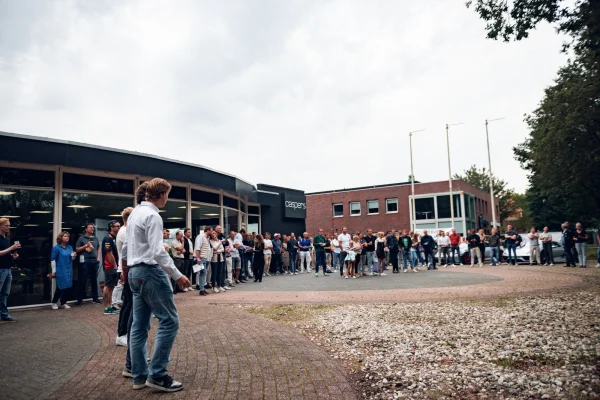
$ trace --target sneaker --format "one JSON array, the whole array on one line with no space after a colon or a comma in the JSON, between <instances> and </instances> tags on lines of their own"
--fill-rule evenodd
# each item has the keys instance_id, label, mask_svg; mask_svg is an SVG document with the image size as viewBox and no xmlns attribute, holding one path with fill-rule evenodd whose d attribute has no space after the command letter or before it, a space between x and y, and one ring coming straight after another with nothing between
<instances>
[{"instance_id":1,"label":"sneaker","mask_svg":"<svg viewBox=\"0 0 600 400\"><path fill-rule=\"evenodd\" d=\"M292 274L294 275L298 275L298 273L296 272L294 273Z\"/></svg>"},{"instance_id":2,"label":"sneaker","mask_svg":"<svg viewBox=\"0 0 600 400\"><path fill-rule=\"evenodd\" d=\"M175 392L183 389L183 385L181 382L175 381L168 375L166 375L160 378L152 378L148 377L145 384L149 387L165 392Z\"/></svg>"},{"instance_id":3,"label":"sneaker","mask_svg":"<svg viewBox=\"0 0 600 400\"><path fill-rule=\"evenodd\" d=\"M596 268L600 268L600 263L599 263L594 267ZM552 263L551 266L553 265Z\"/></svg>"},{"instance_id":4,"label":"sneaker","mask_svg":"<svg viewBox=\"0 0 600 400\"><path fill-rule=\"evenodd\" d=\"M405 273L409 270L405 269L404 268L403 273Z\"/></svg>"},{"instance_id":5,"label":"sneaker","mask_svg":"<svg viewBox=\"0 0 600 400\"><path fill-rule=\"evenodd\" d=\"M382 272L380 275L381 276L386 276L388 275Z\"/></svg>"},{"instance_id":6,"label":"sneaker","mask_svg":"<svg viewBox=\"0 0 600 400\"><path fill-rule=\"evenodd\" d=\"M108 308L112 308L111 309L114 313L118 314L120 313L120 309L117 308L112 305Z\"/></svg>"},{"instance_id":7,"label":"sneaker","mask_svg":"<svg viewBox=\"0 0 600 400\"><path fill-rule=\"evenodd\" d=\"M189 289L188 288L184 288L183 291L184 292L188 292Z\"/></svg>"},{"instance_id":8,"label":"sneaker","mask_svg":"<svg viewBox=\"0 0 600 400\"><path fill-rule=\"evenodd\" d=\"M324 273L324 276L329 276L329 274L328 273Z\"/></svg>"},{"instance_id":9,"label":"sneaker","mask_svg":"<svg viewBox=\"0 0 600 400\"><path fill-rule=\"evenodd\" d=\"M98 299L91 301L95 304L99 304L103 303L99 300Z\"/></svg>"},{"instance_id":10,"label":"sneaker","mask_svg":"<svg viewBox=\"0 0 600 400\"><path fill-rule=\"evenodd\" d=\"M146 380L142 380L136 381L134 378L134 381L133 386L132 386L134 390L138 390L143 389L146 387Z\"/></svg>"},{"instance_id":11,"label":"sneaker","mask_svg":"<svg viewBox=\"0 0 600 400\"><path fill-rule=\"evenodd\" d=\"M232 288L228 286L224 286L223 289L227 290L231 290Z\"/></svg>"},{"instance_id":12,"label":"sneaker","mask_svg":"<svg viewBox=\"0 0 600 400\"><path fill-rule=\"evenodd\" d=\"M220 291L218 288L214 287L213 290L214 293L219 293Z\"/></svg>"},{"instance_id":13,"label":"sneaker","mask_svg":"<svg viewBox=\"0 0 600 400\"><path fill-rule=\"evenodd\" d=\"M412 270L412 271L416 273L417 271L418 273L418 269L416 268Z\"/></svg>"},{"instance_id":14,"label":"sneaker","mask_svg":"<svg viewBox=\"0 0 600 400\"><path fill-rule=\"evenodd\" d=\"M315 277L318 277L318 273L319 272L315 273Z\"/></svg>"},{"instance_id":15,"label":"sneaker","mask_svg":"<svg viewBox=\"0 0 600 400\"><path fill-rule=\"evenodd\" d=\"M131 370L124 368L122 372L122 376L128 378L133 378L133 376ZM145 382L144 383L145 385Z\"/></svg>"},{"instance_id":16,"label":"sneaker","mask_svg":"<svg viewBox=\"0 0 600 400\"><path fill-rule=\"evenodd\" d=\"M353 280L354 279L358 278L356 276L352 276Z\"/></svg>"},{"instance_id":17,"label":"sneaker","mask_svg":"<svg viewBox=\"0 0 600 400\"><path fill-rule=\"evenodd\" d=\"M128 347L127 346L127 335L122 335L124 336L117 336L116 341L116 346Z\"/></svg>"},{"instance_id":18,"label":"sneaker","mask_svg":"<svg viewBox=\"0 0 600 400\"><path fill-rule=\"evenodd\" d=\"M225 287L220 287L222 288L219 288L220 292L224 292L227 291L223 288Z\"/></svg>"},{"instance_id":19,"label":"sneaker","mask_svg":"<svg viewBox=\"0 0 600 400\"><path fill-rule=\"evenodd\" d=\"M64 305L60 305L59 308L62 309L69 309L72 307L67 304L62 304Z\"/></svg>"},{"instance_id":20,"label":"sneaker","mask_svg":"<svg viewBox=\"0 0 600 400\"><path fill-rule=\"evenodd\" d=\"M348 276L345 276L345 279L348 279Z\"/></svg>"},{"instance_id":21,"label":"sneaker","mask_svg":"<svg viewBox=\"0 0 600 400\"><path fill-rule=\"evenodd\" d=\"M54 303L52 303L51 306L52 310L58 310L58 304Z\"/></svg>"}]
</instances>

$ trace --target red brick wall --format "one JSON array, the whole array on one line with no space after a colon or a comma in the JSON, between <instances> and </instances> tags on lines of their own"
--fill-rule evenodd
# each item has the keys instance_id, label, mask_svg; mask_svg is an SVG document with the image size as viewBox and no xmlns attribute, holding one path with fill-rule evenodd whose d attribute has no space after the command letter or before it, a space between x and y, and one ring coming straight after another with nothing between
<instances>
[{"instance_id":1,"label":"red brick wall","mask_svg":"<svg viewBox=\"0 0 600 400\"><path fill-rule=\"evenodd\" d=\"M411 191L411 185L398 186L318 194L312 195L308 194L306 198L307 206L307 213L306 224L307 230L312 236L320 227L327 232L340 230L345 226L351 231L364 231L369 228L375 231L387 231L391 229L410 229L409 198ZM462 191L488 201L488 214L483 212L483 218L491 221L491 208L489 192L482 191L465 182L453 180L453 191L458 192ZM415 184L415 194L428 194L448 192L448 181ZM398 198L398 213L386 214L386 205L385 200L388 198ZM379 200L379 215L367 215L367 200ZM361 205L361 216L350 216L349 202L359 201ZM344 217L333 218L333 210L332 205L336 203L342 203L344 207Z\"/></svg>"}]
</instances>

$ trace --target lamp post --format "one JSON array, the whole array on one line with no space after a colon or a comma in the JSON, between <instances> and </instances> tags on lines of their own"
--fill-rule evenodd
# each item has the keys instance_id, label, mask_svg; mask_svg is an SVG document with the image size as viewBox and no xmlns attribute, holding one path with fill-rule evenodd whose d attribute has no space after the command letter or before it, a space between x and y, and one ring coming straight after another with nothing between
<instances>
[{"instance_id":1,"label":"lamp post","mask_svg":"<svg viewBox=\"0 0 600 400\"><path fill-rule=\"evenodd\" d=\"M451 219L451 224L454 228L454 218L453 195L452 178L451 169L450 155L449 138L449 126L463 125L465 123L456 123L454 124L446 124L447 147L448 160L449 180L449 197L450 201Z\"/></svg>"},{"instance_id":2,"label":"lamp post","mask_svg":"<svg viewBox=\"0 0 600 400\"><path fill-rule=\"evenodd\" d=\"M415 200L414 195L415 197L414 188L414 173L413 168L412 145L412 134L415 133L425 131L425 129L420 129L422 130L413 131L409 132L410 144L410 151L411 173L411 180L412 202L412 206L411 219L413 223L412 224L412 231L415 232L416 230L416 219Z\"/></svg>"},{"instance_id":3,"label":"lamp post","mask_svg":"<svg viewBox=\"0 0 600 400\"><path fill-rule=\"evenodd\" d=\"M492 210L492 216L493 222L492 227L496 227L496 214L495 203L493 183L493 179L491 162L490 147L489 142L488 123L491 122L501 120L505 117L501 118L498 118L490 120L485 120L486 135L488 155L489 169L490 191Z\"/></svg>"}]
</instances>

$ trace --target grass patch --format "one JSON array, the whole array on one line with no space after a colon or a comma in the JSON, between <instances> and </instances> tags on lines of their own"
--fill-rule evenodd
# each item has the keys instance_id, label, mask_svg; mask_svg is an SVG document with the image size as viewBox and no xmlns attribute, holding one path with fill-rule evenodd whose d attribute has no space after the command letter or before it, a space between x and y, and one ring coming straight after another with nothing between
<instances>
[{"instance_id":1,"label":"grass patch","mask_svg":"<svg viewBox=\"0 0 600 400\"><path fill-rule=\"evenodd\" d=\"M250 313L261 315L277 322L288 323L294 323L301 322L310 318L318 313L330 310L338 306L328 305L274 305L272 306L267 306L251 307L245 310Z\"/></svg>"}]
</instances>

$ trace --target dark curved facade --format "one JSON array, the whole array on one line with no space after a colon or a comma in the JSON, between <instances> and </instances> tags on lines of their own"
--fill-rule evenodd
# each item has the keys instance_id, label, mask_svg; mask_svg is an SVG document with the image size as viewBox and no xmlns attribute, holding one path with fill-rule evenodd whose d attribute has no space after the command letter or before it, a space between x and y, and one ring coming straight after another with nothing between
<instances>
[{"instance_id":1,"label":"dark curved facade","mask_svg":"<svg viewBox=\"0 0 600 400\"><path fill-rule=\"evenodd\" d=\"M87 221L97 225L97 237L106 236L106 223L117 218L123 208L134 205L134 193L138 185L145 180L155 177L165 178L173 185L170 200L161 214L165 227L173 232L186 227L191 227L194 236L208 225L222 225L224 229L238 231L244 227L248 232L301 233L305 230L305 199L303 191L260 184L256 186L237 177L205 167L144 154L73 142L9 133L0 131L0 147L3 151L0 160L0 215L11 218L11 239L20 241L23 247L13 269L13 285L9 299L9 307L45 304L50 301L51 284L45 277L49 270L49 252L54 244L54 239L62 230L70 232L73 245Z\"/></svg>"}]
</instances>

